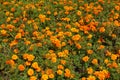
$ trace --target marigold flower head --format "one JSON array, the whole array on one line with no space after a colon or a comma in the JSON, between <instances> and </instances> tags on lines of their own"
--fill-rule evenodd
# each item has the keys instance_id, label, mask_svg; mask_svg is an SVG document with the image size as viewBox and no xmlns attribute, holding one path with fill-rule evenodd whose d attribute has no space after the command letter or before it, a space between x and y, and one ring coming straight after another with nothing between
<instances>
[{"instance_id":1,"label":"marigold flower head","mask_svg":"<svg viewBox=\"0 0 120 80\"><path fill-rule=\"evenodd\" d=\"M30 77L31 76L34 74L34 70L30 68L31 69L28 69L27 73Z\"/></svg>"},{"instance_id":2,"label":"marigold flower head","mask_svg":"<svg viewBox=\"0 0 120 80\"><path fill-rule=\"evenodd\" d=\"M20 39L21 37L21 33L17 33L17 36L16 34L15 39Z\"/></svg>"},{"instance_id":3,"label":"marigold flower head","mask_svg":"<svg viewBox=\"0 0 120 80\"><path fill-rule=\"evenodd\" d=\"M91 75L86 79L89 80L96 80L95 76L91 76Z\"/></svg>"},{"instance_id":4,"label":"marigold flower head","mask_svg":"<svg viewBox=\"0 0 120 80\"><path fill-rule=\"evenodd\" d=\"M32 65L33 68L36 69L39 67L37 62L33 62Z\"/></svg>"},{"instance_id":5,"label":"marigold flower head","mask_svg":"<svg viewBox=\"0 0 120 80\"><path fill-rule=\"evenodd\" d=\"M37 80L37 77L36 76L32 76L31 75L30 80Z\"/></svg>"},{"instance_id":6,"label":"marigold flower head","mask_svg":"<svg viewBox=\"0 0 120 80\"><path fill-rule=\"evenodd\" d=\"M45 22L46 18L46 16L42 14L40 14L39 17L41 22Z\"/></svg>"},{"instance_id":7,"label":"marigold flower head","mask_svg":"<svg viewBox=\"0 0 120 80\"><path fill-rule=\"evenodd\" d=\"M19 71L24 71L25 69L24 65L20 64L18 67Z\"/></svg>"},{"instance_id":8,"label":"marigold flower head","mask_svg":"<svg viewBox=\"0 0 120 80\"><path fill-rule=\"evenodd\" d=\"M98 64L98 60L97 59L93 59L92 62L92 64L96 64L94 65Z\"/></svg>"},{"instance_id":9,"label":"marigold flower head","mask_svg":"<svg viewBox=\"0 0 120 80\"><path fill-rule=\"evenodd\" d=\"M89 59L89 57L87 56L85 56L81 59L85 62L87 62Z\"/></svg>"},{"instance_id":10,"label":"marigold flower head","mask_svg":"<svg viewBox=\"0 0 120 80\"><path fill-rule=\"evenodd\" d=\"M48 78L49 78L47 74L43 74L41 78L41 80L48 80Z\"/></svg>"},{"instance_id":11,"label":"marigold flower head","mask_svg":"<svg viewBox=\"0 0 120 80\"><path fill-rule=\"evenodd\" d=\"M57 73L58 75L62 75L63 71L61 70L57 70Z\"/></svg>"},{"instance_id":12,"label":"marigold flower head","mask_svg":"<svg viewBox=\"0 0 120 80\"><path fill-rule=\"evenodd\" d=\"M29 61L33 61L35 57L35 56L31 54L30 55L29 54L27 58L28 60Z\"/></svg>"},{"instance_id":13,"label":"marigold flower head","mask_svg":"<svg viewBox=\"0 0 120 80\"><path fill-rule=\"evenodd\" d=\"M100 27L99 32L103 33L104 31L105 33L105 28L104 27Z\"/></svg>"},{"instance_id":14,"label":"marigold flower head","mask_svg":"<svg viewBox=\"0 0 120 80\"><path fill-rule=\"evenodd\" d=\"M54 78L54 74L49 74L49 78L53 79Z\"/></svg>"},{"instance_id":15,"label":"marigold flower head","mask_svg":"<svg viewBox=\"0 0 120 80\"><path fill-rule=\"evenodd\" d=\"M87 68L87 70L88 74L92 74L93 72L93 71L92 67L91 67Z\"/></svg>"},{"instance_id":16,"label":"marigold flower head","mask_svg":"<svg viewBox=\"0 0 120 80\"><path fill-rule=\"evenodd\" d=\"M77 35L72 36L72 40L76 41L80 40L81 36L79 34L75 34Z\"/></svg>"},{"instance_id":17,"label":"marigold flower head","mask_svg":"<svg viewBox=\"0 0 120 80\"><path fill-rule=\"evenodd\" d=\"M18 56L14 54L13 56L12 54L12 59L15 60L19 59L18 58Z\"/></svg>"},{"instance_id":18,"label":"marigold flower head","mask_svg":"<svg viewBox=\"0 0 120 80\"><path fill-rule=\"evenodd\" d=\"M1 30L1 33L4 37L7 33L7 31L5 30Z\"/></svg>"},{"instance_id":19,"label":"marigold flower head","mask_svg":"<svg viewBox=\"0 0 120 80\"><path fill-rule=\"evenodd\" d=\"M111 57L112 60L116 60L117 59L117 55L116 54L112 54Z\"/></svg>"}]
</instances>

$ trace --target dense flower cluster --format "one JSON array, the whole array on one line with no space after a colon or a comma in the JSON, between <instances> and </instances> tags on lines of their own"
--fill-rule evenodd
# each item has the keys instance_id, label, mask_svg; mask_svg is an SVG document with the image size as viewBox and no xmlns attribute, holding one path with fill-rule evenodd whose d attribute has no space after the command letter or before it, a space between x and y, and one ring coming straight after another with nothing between
<instances>
[{"instance_id":1,"label":"dense flower cluster","mask_svg":"<svg viewBox=\"0 0 120 80\"><path fill-rule=\"evenodd\" d=\"M116 0L6 0L8 1L2 0L4 1L0 1L0 80L18 80L19 78L22 80L120 80L120 2Z\"/></svg>"}]
</instances>

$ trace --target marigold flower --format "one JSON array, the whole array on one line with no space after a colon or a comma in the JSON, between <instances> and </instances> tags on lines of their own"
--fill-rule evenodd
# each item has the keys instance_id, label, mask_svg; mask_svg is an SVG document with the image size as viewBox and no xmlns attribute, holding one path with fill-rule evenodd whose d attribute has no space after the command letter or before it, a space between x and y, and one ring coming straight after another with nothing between
<instances>
[{"instance_id":1,"label":"marigold flower","mask_svg":"<svg viewBox=\"0 0 120 80\"><path fill-rule=\"evenodd\" d=\"M29 54L27 58L28 60L29 61L33 61L35 57L35 56L31 54L30 55Z\"/></svg>"},{"instance_id":2,"label":"marigold flower","mask_svg":"<svg viewBox=\"0 0 120 80\"><path fill-rule=\"evenodd\" d=\"M47 74L43 74L41 78L43 80L47 80L49 78Z\"/></svg>"},{"instance_id":3,"label":"marigold flower","mask_svg":"<svg viewBox=\"0 0 120 80\"><path fill-rule=\"evenodd\" d=\"M17 33L17 36L16 34L15 39L20 39L21 37L21 33Z\"/></svg>"},{"instance_id":4,"label":"marigold flower","mask_svg":"<svg viewBox=\"0 0 120 80\"><path fill-rule=\"evenodd\" d=\"M93 72L93 71L92 67L91 67L87 68L87 70L88 74L92 74Z\"/></svg>"},{"instance_id":5,"label":"marigold flower","mask_svg":"<svg viewBox=\"0 0 120 80\"><path fill-rule=\"evenodd\" d=\"M89 57L87 56L85 56L81 59L85 62L87 62L89 59Z\"/></svg>"},{"instance_id":6,"label":"marigold flower","mask_svg":"<svg viewBox=\"0 0 120 80\"><path fill-rule=\"evenodd\" d=\"M19 71L24 71L25 69L24 65L20 64L18 67Z\"/></svg>"},{"instance_id":7,"label":"marigold flower","mask_svg":"<svg viewBox=\"0 0 120 80\"><path fill-rule=\"evenodd\" d=\"M27 73L30 77L31 76L34 74L34 70L30 68L31 69L28 69Z\"/></svg>"},{"instance_id":8,"label":"marigold flower","mask_svg":"<svg viewBox=\"0 0 120 80\"><path fill-rule=\"evenodd\" d=\"M105 33L105 28L104 27L100 27L99 32L103 33L104 31Z\"/></svg>"},{"instance_id":9,"label":"marigold flower","mask_svg":"<svg viewBox=\"0 0 120 80\"><path fill-rule=\"evenodd\" d=\"M37 69L38 67L38 63L37 62L33 62L32 64L32 68Z\"/></svg>"},{"instance_id":10,"label":"marigold flower","mask_svg":"<svg viewBox=\"0 0 120 80\"><path fill-rule=\"evenodd\" d=\"M30 80L37 80L37 77L36 76L32 76L31 75Z\"/></svg>"},{"instance_id":11,"label":"marigold flower","mask_svg":"<svg viewBox=\"0 0 120 80\"><path fill-rule=\"evenodd\" d=\"M66 62L65 60L61 60L60 62L63 66L64 64L65 66Z\"/></svg>"},{"instance_id":12,"label":"marigold flower","mask_svg":"<svg viewBox=\"0 0 120 80\"><path fill-rule=\"evenodd\" d=\"M92 54L93 52L93 50L87 50L87 54Z\"/></svg>"},{"instance_id":13,"label":"marigold flower","mask_svg":"<svg viewBox=\"0 0 120 80\"><path fill-rule=\"evenodd\" d=\"M28 57L30 55L26 53L24 54L23 55L23 59L25 59L25 61Z\"/></svg>"},{"instance_id":14,"label":"marigold flower","mask_svg":"<svg viewBox=\"0 0 120 80\"><path fill-rule=\"evenodd\" d=\"M63 70L64 68L64 66L62 65L58 65L57 68Z\"/></svg>"},{"instance_id":15,"label":"marigold flower","mask_svg":"<svg viewBox=\"0 0 120 80\"><path fill-rule=\"evenodd\" d=\"M81 11L77 11L77 15L80 16L81 15Z\"/></svg>"},{"instance_id":16,"label":"marigold flower","mask_svg":"<svg viewBox=\"0 0 120 80\"><path fill-rule=\"evenodd\" d=\"M58 58L54 57L50 60L54 63L58 60L56 59Z\"/></svg>"},{"instance_id":17,"label":"marigold flower","mask_svg":"<svg viewBox=\"0 0 120 80\"><path fill-rule=\"evenodd\" d=\"M53 79L54 78L54 74L49 74L49 78Z\"/></svg>"},{"instance_id":18,"label":"marigold flower","mask_svg":"<svg viewBox=\"0 0 120 80\"><path fill-rule=\"evenodd\" d=\"M12 54L12 59L15 60L19 59L18 58L18 56L14 54L13 56Z\"/></svg>"},{"instance_id":19,"label":"marigold flower","mask_svg":"<svg viewBox=\"0 0 120 80\"><path fill-rule=\"evenodd\" d=\"M73 36L72 35L72 40L76 41L80 40L81 36L78 34Z\"/></svg>"},{"instance_id":20,"label":"marigold flower","mask_svg":"<svg viewBox=\"0 0 120 80\"><path fill-rule=\"evenodd\" d=\"M7 33L7 31L5 30L1 30L1 33L4 37Z\"/></svg>"},{"instance_id":21,"label":"marigold flower","mask_svg":"<svg viewBox=\"0 0 120 80\"><path fill-rule=\"evenodd\" d=\"M27 61L25 63L26 66L30 66L31 64L31 62Z\"/></svg>"},{"instance_id":22,"label":"marigold flower","mask_svg":"<svg viewBox=\"0 0 120 80\"><path fill-rule=\"evenodd\" d=\"M42 14L40 14L39 17L41 22L45 22L46 18L46 16Z\"/></svg>"},{"instance_id":23,"label":"marigold flower","mask_svg":"<svg viewBox=\"0 0 120 80\"><path fill-rule=\"evenodd\" d=\"M111 57L112 60L116 60L117 59L117 55L116 54L112 54Z\"/></svg>"},{"instance_id":24,"label":"marigold flower","mask_svg":"<svg viewBox=\"0 0 120 80\"><path fill-rule=\"evenodd\" d=\"M98 64L98 60L97 59L93 59L92 62L92 64L96 64L94 65Z\"/></svg>"},{"instance_id":25,"label":"marigold flower","mask_svg":"<svg viewBox=\"0 0 120 80\"><path fill-rule=\"evenodd\" d=\"M87 78L86 77L82 77L81 80L87 80Z\"/></svg>"},{"instance_id":26,"label":"marigold flower","mask_svg":"<svg viewBox=\"0 0 120 80\"><path fill-rule=\"evenodd\" d=\"M96 80L95 76L91 76L91 75L86 79L89 80Z\"/></svg>"},{"instance_id":27,"label":"marigold flower","mask_svg":"<svg viewBox=\"0 0 120 80\"><path fill-rule=\"evenodd\" d=\"M58 75L62 75L63 71L61 70L57 70L57 73Z\"/></svg>"}]
</instances>

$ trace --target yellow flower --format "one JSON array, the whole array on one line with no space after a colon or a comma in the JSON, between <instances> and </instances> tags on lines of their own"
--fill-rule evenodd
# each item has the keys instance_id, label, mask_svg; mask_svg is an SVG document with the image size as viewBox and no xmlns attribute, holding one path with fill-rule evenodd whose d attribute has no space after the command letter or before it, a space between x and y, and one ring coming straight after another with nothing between
<instances>
[{"instance_id":1,"label":"yellow flower","mask_svg":"<svg viewBox=\"0 0 120 80\"><path fill-rule=\"evenodd\" d=\"M29 54L27 58L28 60L29 61L33 61L35 57L35 56L31 54L30 55Z\"/></svg>"},{"instance_id":2,"label":"yellow flower","mask_svg":"<svg viewBox=\"0 0 120 80\"><path fill-rule=\"evenodd\" d=\"M77 11L77 15L80 16L81 15L81 11Z\"/></svg>"},{"instance_id":3,"label":"yellow flower","mask_svg":"<svg viewBox=\"0 0 120 80\"><path fill-rule=\"evenodd\" d=\"M53 79L54 78L54 74L49 74L49 78Z\"/></svg>"},{"instance_id":4,"label":"yellow flower","mask_svg":"<svg viewBox=\"0 0 120 80\"><path fill-rule=\"evenodd\" d=\"M6 35L7 33L7 31L5 30L1 30L1 34L3 35Z\"/></svg>"},{"instance_id":5,"label":"yellow flower","mask_svg":"<svg viewBox=\"0 0 120 80\"><path fill-rule=\"evenodd\" d=\"M45 22L46 18L46 16L42 14L40 14L39 17L41 22Z\"/></svg>"},{"instance_id":6,"label":"yellow flower","mask_svg":"<svg viewBox=\"0 0 120 80\"><path fill-rule=\"evenodd\" d=\"M88 74L92 74L93 72L93 71L92 67L91 67L87 68L87 70Z\"/></svg>"},{"instance_id":7,"label":"yellow flower","mask_svg":"<svg viewBox=\"0 0 120 80\"><path fill-rule=\"evenodd\" d=\"M48 75L47 74L43 74L41 78L41 80L48 80Z\"/></svg>"},{"instance_id":8,"label":"yellow flower","mask_svg":"<svg viewBox=\"0 0 120 80\"><path fill-rule=\"evenodd\" d=\"M36 76L32 76L31 75L30 80L37 80L37 77Z\"/></svg>"},{"instance_id":9,"label":"yellow flower","mask_svg":"<svg viewBox=\"0 0 120 80\"><path fill-rule=\"evenodd\" d=\"M61 70L57 70L57 73L58 75L62 75L63 71Z\"/></svg>"},{"instance_id":10,"label":"yellow flower","mask_svg":"<svg viewBox=\"0 0 120 80\"><path fill-rule=\"evenodd\" d=\"M12 59L15 60L19 59L18 58L18 56L14 54L13 56L12 54Z\"/></svg>"},{"instance_id":11,"label":"yellow flower","mask_svg":"<svg viewBox=\"0 0 120 80\"><path fill-rule=\"evenodd\" d=\"M31 76L34 74L34 70L30 68L31 69L28 69L27 73L30 77Z\"/></svg>"},{"instance_id":12,"label":"yellow flower","mask_svg":"<svg viewBox=\"0 0 120 80\"><path fill-rule=\"evenodd\" d=\"M58 60L56 59L58 58L54 57L50 60L54 63Z\"/></svg>"},{"instance_id":13,"label":"yellow flower","mask_svg":"<svg viewBox=\"0 0 120 80\"><path fill-rule=\"evenodd\" d=\"M37 62L33 62L32 65L33 68L36 69L38 68L38 63Z\"/></svg>"}]
</instances>

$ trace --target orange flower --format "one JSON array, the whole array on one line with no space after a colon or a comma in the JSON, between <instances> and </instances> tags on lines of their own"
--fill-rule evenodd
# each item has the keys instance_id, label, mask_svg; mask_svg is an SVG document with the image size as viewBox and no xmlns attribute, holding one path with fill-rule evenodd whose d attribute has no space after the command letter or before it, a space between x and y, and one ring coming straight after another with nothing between
<instances>
[{"instance_id":1,"label":"orange flower","mask_svg":"<svg viewBox=\"0 0 120 80\"><path fill-rule=\"evenodd\" d=\"M87 50L87 54L92 54L93 52L93 50Z\"/></svg>"},{"instance_id":2,"label":"orange flower","mask_svg":"<svg viewBox=\"0 0 120 80\"><path fill-rule=\"evenodd\" d=\"M31 76L34 74L34 70L30 68L31 69L28 69L27 73L30 77Z\"/></svg>"},{"instance_id":3,"label":"orange flower","mask_svg":"<svg viewBox=\"0 0 120 80\"><path fill-rule=\"evenodd\" d=\"M91 75L86 79L89 80L96 80L95 76L91 76Z\"/></svg>"},{"instance_id":4,"label":"orange flower","mask_svg":"<svg viewBox=\"0 0 120 80\"><path fill-rule=\"evenodd\" d=\"M25 59L25 61L28 57L30 55L26 53L24 54L23 55L23 59Z\"/></svg>"},{"instance_id":5,"label":"orange flower","mask_svg":"<svg viewBox=\"0 0 120 80\"><path fill-rule=\"evenodd\" d=\"M42 14L40 14L39 17L41 22L45 22L46 18L46 16Z\"/></svg>"},{"instance_id":6,"label":"orange flower","mask_svg":"<svg viewBox=\"0 0 120 80\"><path fill-rule=\"evenodd\" d=\"M18 56L14 54L13 56L12 54L12 59L15 60L19 59L18 58Z\"/></svg>"},{"instance_id":7,"label":"orange flower","mask_svg":"<svg viewBox=\"0 0 120 80\"><path fill-rule=\"evenodd\" d=\"M62 75L63 71L61 70L57 70L57 73L58 75Z\"/></svg>"},{"instance_id":8,"label":"orange flower","mask_svg":"<svg viewBox=\"0 0 120 80\"><path fill-rule=\"evenodd\" d=\"M19 71L24 71L25 69L24 65L20 64L18 67Z\"/></svg>"},{"instance_id":9,"label":"orange flower","mask_svg":"<svg viewBox=\"0 0 120 80\"><path fill-rule=\"evenodd\" d=\"M81 11L77 11L77 15L80 16L81 15Z\"/></svg>"},{"instance_id":10,"label":"orange flower","mask_svg":"<svg viewBox=\"0 0 120 80\"><path fill-rule=\"evenodd\" d=\"M64 64L65 66L66 62L65 60L61 60L60 62L63 66Z\"/></svg>"},{"instance_id":11,"label":"orange flower","mask_svg":"<svg viewBox=\"0 0 120 80\"><path fill-rule=\"evenodd\" d=\"M32 76L31 75L30 80L37 80L37 77L36 76Z\"/></svg>"},{"instance_id":12,"label":"orange flower","mask_svg":"<svg viewBox=\"0 0 120 80\"><path fill-rule=\"evenodd\" d=\"M77 44L74 45L77 47L77 49L81 49L83 47L81 45L77 43Z\"/></svg>"},{"instance_id":13,"label":"orange flower","mask_svg":"<svg viewBox=\"0 0 120 80\"><path fill-rule=\"evenodd\" d=\"M116 60L117 59L117 55L113 54L112 53L111 58L112 60Z\"/></svg>"},{"instance_id":14,"label":"orange flower","mask_svg":"<svg viewBox=\"0 0 120 80\"><path fill-rule=\"evenodd\" d=\"M31 64L31 62L27 61L25 63L26 66L30 66Z\"/></svg>"},{"instance_id":15,"label":"orange flower","mask_svg":"<svg viewBox=\"0 0 120 80\"><path fill-rule=\"evenodd\" d=\"M99 32L103 33L104 31L105 33L105 28L104 27L100 27Z\"/></svg>"},{"instance_id":16,"label":"orange flower","mask_svg":"<svg viewBox=\"0 0 120 80\"><path fill-rule=\"evenodd\" d=\"M81 59L85 62L87 62L89 59L89 57L87 56L85 56Z\"/></svg>"},{"instance_id":17,"label":"orange flower","mask_svg":"<svg viewBox=\"0 0 120 80\"><path fill-rule=\"evenodd\" d=\"M81 80L87 80L86 77L82 77Z\"/></svg>"},{"instance_id":18,"label":"orange flower","mask_svg":"<svg viewBox=\"0 0 120 80\"><path fill-rule=\"evenodd\" d=\"M18 44L18 42L19 41L15 40L10 43L10 47L12 47Z\"/></svg>"},{"instance_id":19,"label":"orange flower","mask_svg":"<svg viewBox=\"0 0 120 80\"><path fill-rule=\"evenodd\" d=\"M1 30L1 33L4 37L7 33L7 31L5 30Z\"/></svg>"},{"instance_id":20,"label":"orange flower","mask_svg":"<svg viewBox=\"0 0 120 80\"><path fill-rule=\"evenodd\" d=\"M93 72L93 71L92 67L91 67L87 68L87 70L88 74L92 74Z\"/></svg>"},{"instance_id":21,"label":"orange flower","mask_svg":"<svg viewBox=\"0 0 120 80\"><path fill-rule=\"evenodd\" d=\"M48 80L48 75L47 74L43 74L41 78L41 80Z\"/></svg>"},{"instance_id":22,"label":"orange flower","mask_svg":"<svg viewBox=\"0 0 120 80\"><path fill-rule=\"evenodd\" d=\"M76 41L80 40L81 36L79 34L75 34L77 35L72 36L72 40Z\"/></svg>"},{"instance_id":23,"label":"orange flower","mask_svg":"<svg viewBox=\"0 0 120 80\"><path fill-rule=\"evenodd\" d=\"M60 69L64 69L64 66L62 65L58 65L57 68Z\"/></svg>"},{"instance_id":24,"label":"orange flower","mask_svg":"<svg viewBox=\"0 0 120 80\"><path fill-rule=\"evenodd\" d=\"M105 46L104 45L100 45L98 48L98 50L104 49Z\"/></svg>"},{"instance_id":25,"label":"orange flower","mask_svg":"<svg viewBox=\"0 0 120 80\"><path fill-rule=\"evenodd\" d=\"M107 60L106 58L104 61L105 64L108 64L109 62L108 58Z\"/></svg>"},{"instance_id":26,"label":"orange flower","mask_svg":"<svg viewBox=\"0 0 120 80\"><path fill-rule=\"evenodd\" d=\"M50 74L49 77L49 78L53 79L54 78L54 74Z\"/></svg>"},{"instance_id":27,"label":"orange flower","mask_svg":"<svg viewBox=\"0 0 120 80\"><path fill-rule=\"evenodd\" d=\"M38 63L37 62L33 62L32 64L32 68L37 69L38 67Z\"/></svg>"},{"instance_id":28,"label":"orange flower","mask_svg":"<svg viewBox=\"0 0 120 80\"><path fill-rule=\"evenodd\" d=\"M15 39L20 39L21 37L21 33L18 33L15 37Z\"/></svg>"},{"instance_id":29,"label":"orange flower","mask_svg":"<svg viewBox=\"0 0 120 80\"><path fill-rule=\"evenodd\" d=\"M29 61L33 61L35 57L35 56L31 54L30 55L29 54L27 58L28 60Z\"/></svg>"},{"instance_id":30,"label":"orange flower","mask_svg":"<svg viewBox=\"0 0 120 80\"><path fill-rule=\"evenodd\" d=\"M92 62L92 64L96 64L94 65L98 64L98 60L97 59L93 59Z\"/></svg>"},{"instance_id":31,"label":"orange flower","mask_svg":"<svg viewBox=\"0 0 120 80\"><path fill-rule=\"evenodd\" d=\"M58 58L54 57L50 60L54 63L58 60L56 59Z\"/></svg>"}]
</instances>

